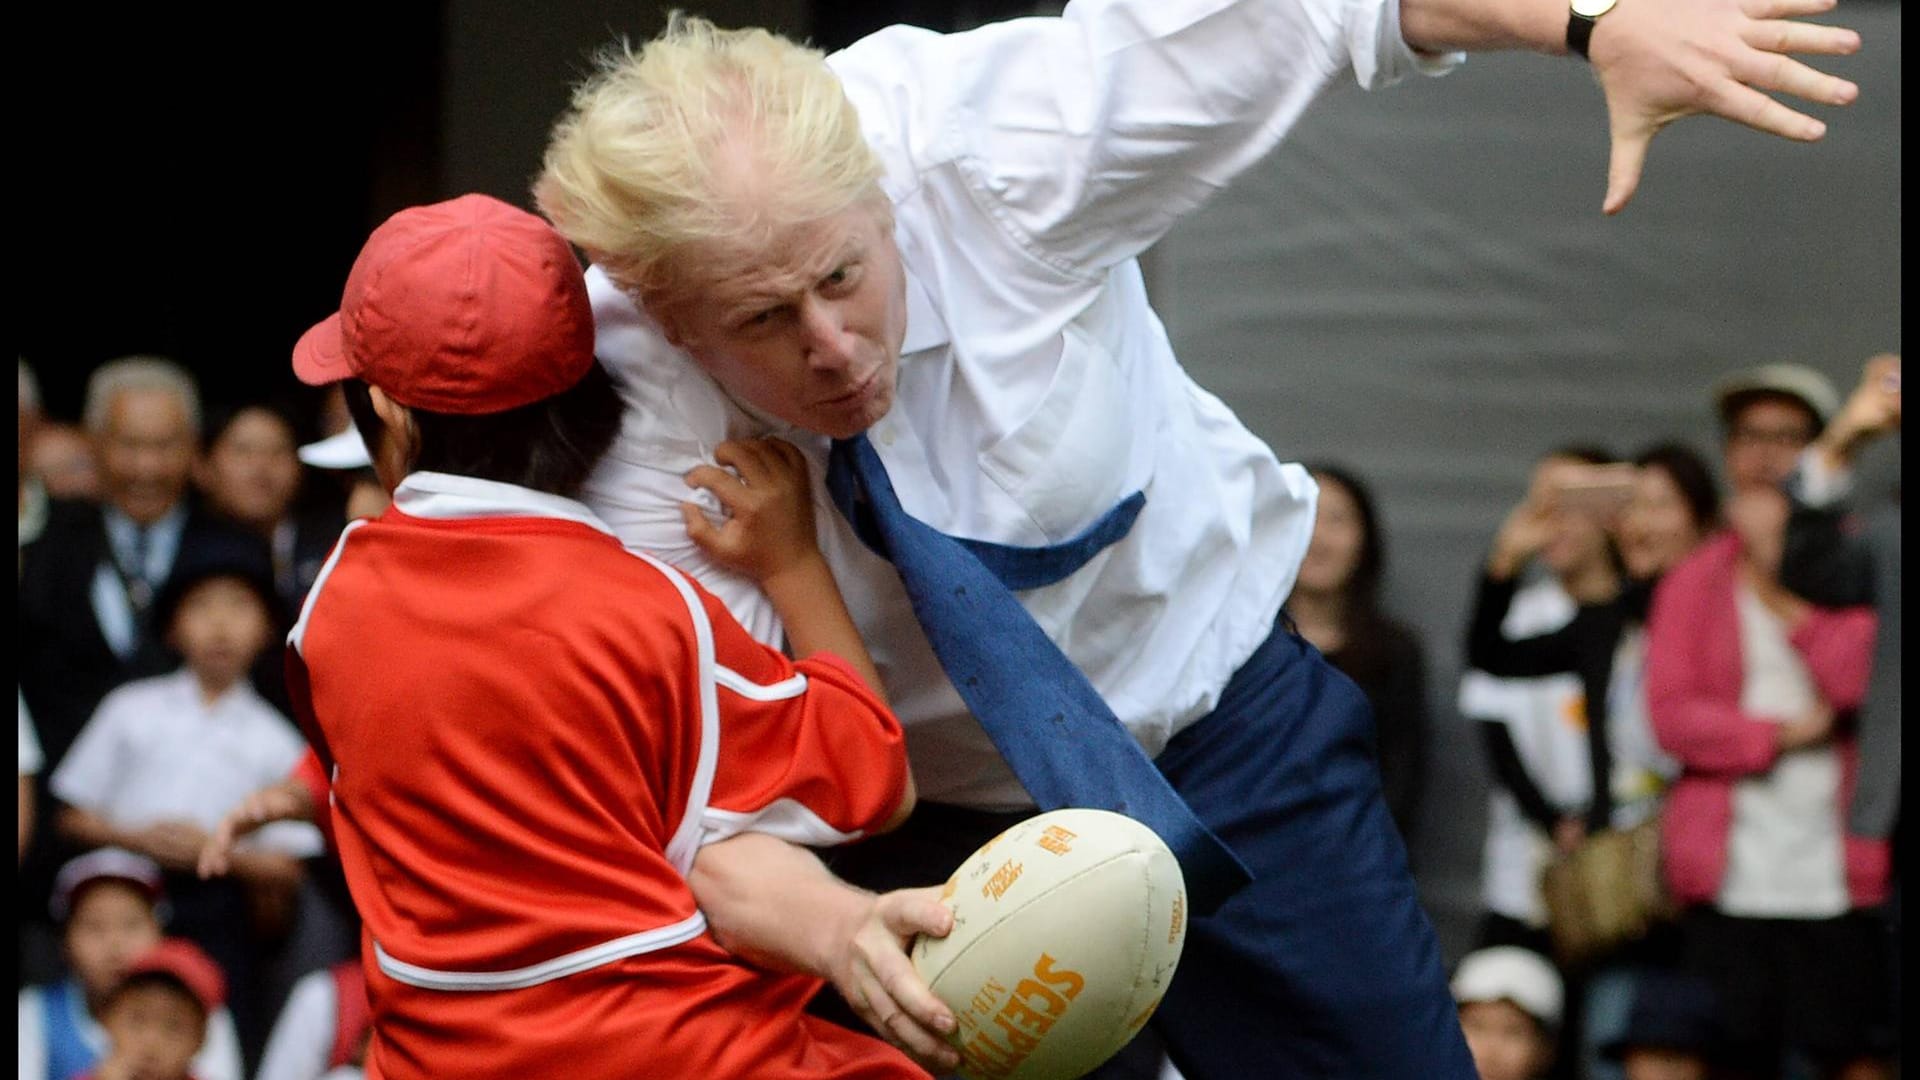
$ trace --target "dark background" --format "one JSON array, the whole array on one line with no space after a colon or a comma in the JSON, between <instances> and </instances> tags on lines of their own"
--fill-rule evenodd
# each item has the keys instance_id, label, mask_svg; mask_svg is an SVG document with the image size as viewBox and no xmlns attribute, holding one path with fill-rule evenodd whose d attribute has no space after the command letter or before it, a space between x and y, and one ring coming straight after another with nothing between
<instances>
[{"instance_id":1,"label":"dark background","mask_svg":"<svg viewBox=\"0 0 1920 1080\"><path fill-rule=\"evenodd\" d=\"M547 127L564 107L569 85L588 69L588 52L622 34L641 41L663 25L665 8L646 4L527 4L511 0L379 3L352 1L323 5L249 8L244 15L140 4L45 4L23 13L15 39L18 198L13 332L17 352L33 366L53 417L77 419L86 377L101 362L132 353L165 354L196 372L209 399L304 395L286 372L290 347L304 329L333 310L350 264L371 227L402 207L479 189L524 206ZM888 22L909 21L944 29L1034 8L1004 0L918 0L896 3L809 3L804 0L685 4L726 24L758 23L834 48Z\"/></svg>"}]
</instances>

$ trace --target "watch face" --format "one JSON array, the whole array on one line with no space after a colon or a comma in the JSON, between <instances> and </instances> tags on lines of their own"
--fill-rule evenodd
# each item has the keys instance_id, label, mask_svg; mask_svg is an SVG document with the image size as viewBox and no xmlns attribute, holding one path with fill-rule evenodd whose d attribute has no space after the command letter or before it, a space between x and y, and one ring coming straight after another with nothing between
<instances>
[{"instance_id":1,"label":"watch face","mask_svg":"<svg viewBox=\"0 0 1920 1080\"><path fill-rule=\"evenodd\" d=\"M1617 0L1571 0L1571 9L1574 14L1589 18L1596 18L1608 12L1615 4Z\"/></svg>"}]
</instances>

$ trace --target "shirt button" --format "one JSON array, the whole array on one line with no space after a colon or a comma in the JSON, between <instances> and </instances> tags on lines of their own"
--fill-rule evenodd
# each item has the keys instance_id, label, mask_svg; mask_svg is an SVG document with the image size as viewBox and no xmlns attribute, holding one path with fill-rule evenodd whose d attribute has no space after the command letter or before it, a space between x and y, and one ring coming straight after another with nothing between
<instances>
[{"instance_id":1,"label":"shirt button","mask_svg":"<svg viewBox=\"0 0 1920 1080\"><path fill-rule=\"evenodd\" d=\"M894 430L891 425L883 425L877 429L877 437L882 446L891 447L894 445L896 436Z\"/></svg>"}]
</instances>

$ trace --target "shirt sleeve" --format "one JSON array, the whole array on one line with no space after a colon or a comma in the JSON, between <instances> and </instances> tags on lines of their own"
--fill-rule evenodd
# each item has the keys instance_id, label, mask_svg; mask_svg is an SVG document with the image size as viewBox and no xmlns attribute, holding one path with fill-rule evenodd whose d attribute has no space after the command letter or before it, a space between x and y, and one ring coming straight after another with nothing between
<instances>
[{"instance_id":1,"label":"shirt sleeve","mask_svg":"<svg viewBox=\"0 0 1920 1080\"><path fill-rule=\"evenodd\" d=\"M112 795L119 785L122 761L127 757L125 744L128 736L124 693L108 694L96 710L52 775L49 784L50 793L63 802L111 817Z\"/></svg>"},{"instance_id":2,"label":"shirt sleeve","mask_svg":"<svg viewBox=\"0 0 1920 1080\"><path fill-rule=\"evenodd\" d=\"M888 821L903 800L908 776L903 734L897 719L844 661L825 653L795 662L750 638L711 597L704 597L713 623L721 733L715 776L703 822L703 844L751 830L816 847L854 840Z\"/></svg>"},{"instance_id":3,"label":"shirt sleeve","mask_svg":"<svg viewBox=\"0 0 1920 1080\"><path fill-rule=\"evenodd\" d=\"M243 1068L236 1028L230 1011L223 1005L208 1021L205 1038L201 1049L192 1061L192 1071L197 1080L243 1080Z\"/></svg>"},{"instance_id":4,"label":"shirt sleeve","mask_svg":"<svg viewBox=\"0 0 1920 1080\"><path fill-rule=\"evenodd\" d=\"M829 58L858 107L897 201L937 171L957 173L999 231L1034 258L1066 273L1097 274L1139 253L1278 144L1328 83L1348 71L1365 87L1384 86L1414 71L1440 72L1459 63L1458 54L1429 58L1410 49L1401 35L1398 0L1075 0L1060 17L1007 20L950 36L903 26L880 31Z\"/></svg>"}]
</instances>

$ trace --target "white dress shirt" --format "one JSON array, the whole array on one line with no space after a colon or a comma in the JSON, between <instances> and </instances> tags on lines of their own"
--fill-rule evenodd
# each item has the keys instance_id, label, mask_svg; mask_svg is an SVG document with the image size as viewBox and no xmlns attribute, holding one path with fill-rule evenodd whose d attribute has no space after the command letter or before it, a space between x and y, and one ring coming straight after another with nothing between
<instances>
[{"instance_id":1,"label":"white dress shirt","mask_svg":"<svg viewBox=\"0 0 1920 1080\"><path fill-rule=\"evenodd\" d=\"M210 831L228 811L254 790L286 778L307 746L293 725L243 681L207 705L193 675L184 668L174 673L128 683L107 694L51 777L50 790L60 800L103 816L121 828L133 828L168 820L185 820ZM306 822L275 822L243 839L238 846L264 848L303 858L320 854L325 845L316 827Z\"/></svg>"},{"instance_id":2,"label":"white dress shirt","mask_svg":"<svg viewBox=\"0 0 1920 1080\"><path fill-rule=\"evenodd\" d=\"M907 280L908 314L894 408L869 432L907 511L948 534L1020 546L1055 543L1077 534L1135 490L1148 499L1129 535L1062 582L1019 595L1039 624L1087 676L1150 755L1214 706L1227 680L1269 633L1309 541L1317 491L1302 467L1282 464L1219 400L1186 377L1150 304L1135 256L1277 144L1328 82L1350 70L1366 87L1457 62L1416 56L1402 40L1395 0L1094 0L1069 4L1062 17L1014 20L951 36L897 25L829 57L883 165ZM731 399L596 269L589 274L601 356L629 404L622 433L583 497L630 547L650 551L694 574L762 641L778 641L778 621L753 585L716 568L688 539L677 505L695 496L681 478L726 439L773 433L795 441L813 461L820 539L902 720L921 798L1004 811L1033 805L942 673L915 621L892 567L864 550L823 494L826 439L794 430Z\"/></svg>"},{"instance_id":3,"label":"white dress shirt","mask_svg":"<svg viewBox=\"0 0 1920 1080\"><path fill-rule=\"evenodd\" d=\"M254 1080L318 1080L325 1074L337 1032L338 1016L338 994L336 981L331 969L321 968L302 976L292 987L271 1032Z\"/></svg>"}]
</instances>

